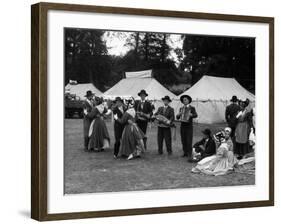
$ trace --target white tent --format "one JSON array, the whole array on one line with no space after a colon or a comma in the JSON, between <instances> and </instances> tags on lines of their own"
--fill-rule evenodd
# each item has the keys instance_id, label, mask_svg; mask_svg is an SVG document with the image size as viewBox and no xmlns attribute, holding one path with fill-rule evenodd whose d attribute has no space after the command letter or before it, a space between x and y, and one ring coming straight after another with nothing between
<instances>
[{"instance_id":1,"label":"white tent","mask_svg":"<svg viewBox=\"0 0 281 224\"><path fill-rule=\"evenodd\" d=\"M233 78L225 78L209 76L204 76L189 89L177 97L177 99L172 104L176 110L178 112L180 106L182 106L179 100L181 95L187 94L191 96L193 100L192 105L195 106L198 116L197 122L202 123L216 123L225 122L225 108L230 102L231 96L235 95L242 100L249 99L252 105L255 103L255 95L248 91L243 87Z\"/></svg>"},{"instance_id":2,"label":"white tent","mask_svg":"<svg viewBox=\"0 0 281 224\"><path fill-rule=\"evenodd\" d=\"M144 89L148 94L148 99L153 101L156 108L158 108L161 103L161 98L167 95L172 99L176 98L176 96L162 85L155 79L152 76L152 70L144 70L146 71L130 72L126 72L126 78L125 78L121 80L111 88L108 90L103 94L104 98L113 99L117 96L119 96L125 98L129 97L133 97L137 100L139 98L138 94L140 90Z\"/></svg>"},{"instance_id":3,"label":"white tent","mask_svg":"<svg viewBox=\"0 0 281 224\"><path fill-rule=\"evenodd\" d=\"M92 83L88 83L78 84L72 83L74 84L68 83L65 87L65 92L67 92L71 94L75 94L76 96L80 97L81 100L85 99L86 92L89 90L90 90L97 96L101 96L102 94L102 92L95 87Z\"/></svg>"}]
</instances>

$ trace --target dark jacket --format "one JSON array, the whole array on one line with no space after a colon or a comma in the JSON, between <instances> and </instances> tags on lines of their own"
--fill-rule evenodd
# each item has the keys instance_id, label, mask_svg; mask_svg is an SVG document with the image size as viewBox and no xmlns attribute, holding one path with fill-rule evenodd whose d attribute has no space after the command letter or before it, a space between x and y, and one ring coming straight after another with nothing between
<instances>
[{"instance_id":1,"label":"dark jacket","mask_svg":"<svg viewBox=\"0 0 281 224\"><path fill-rule=\"evenodd\" d=\"M187 121L183 122L185 121L181 121L182 123L191 124L193 123L193 119L198 117L198 115L195 109L196 108L190 105L189 108L189 109L191 113L191 116L190 117ZM181 117L181 115L179 114L175 117L179 120ZM184 108L184 106L180 108L180 113Z\"/></svg>"},{"instance_id":2,"label":"dark jacket","mask_svg":"<svg viewBox=\"0 0 281 224\"><path fill-rule=\"evenodd\" d=\"M236 104L233 103L231 104L226 107L225 114L225 118L228 124L228 126L233 128L234 127L237 125L237 120L236 116L237 114L240 110L240 106Z\"/></svg>"},{"instance_id":3,"label":"dark jacket","mask_svg":"<svg viewBox=\"0 0 281 224\"><path fill-rule=\"evenodd\" d=\"M116 114L118 118L121 119L127 108L123 105L122 107L123 109L123 113L118 107L114 107L112 110L112 111L115 116ZM121 125L121 123L117 120L115 120L114 125L116 124L117 125Z\"/></svg>"},{"instance_id":4,"label":"dark jacket","mask_svg":"<svg viewBox=\"0 0 281 224\"><path fill-rule=\"evenodd\" d=\"M216 152L216 146L215 142L212 137L209 137L207 142L206 143L206 138L202 138L201 140L196 143L195 143L193 147L195 148L200 146L204 146L205 150L204 149L204 153L206 156L215 154Z\"/></svg>"},{"instance_id":5,"label":"dark jacket","mask_svg":"<svg viewBox=\"0 0 281 224\"><path fill-rule=\"evenodd\" d=\"M135 104L135 108L136 112L142 112L150 117L151 116L153 111L153 107L149 101L145 101L142 106L142 104L141 101L136 101ZM138 120L139 119L144 121L148 121L150 119L148 118L144 118L140 116L136 115L136 119Z\"/></svg>"},{"instance_id":6,"label":"dark jacket","mask_svg":"<svg viewBox=\"0 0 281 224\"><path fill-rule=\"evenodd\" d=\"M168 119L169 119L171 123L171 125L174 120L175 120L175 116L174 109L170 106L168 105L165 111L164 110L164 106L159 107L156 113L155 112L155 116L159 115L163 115L164 116ZM158 126L163 127L170 127L166 125L163 122L159 122Z\"/></svg>"},{"instance_id":7,"label":"dark jacket","mask_svg":"<svg viewBox=\"0 0 281 224\"><path fill-rule=\"evenodd\" d=\"M114 125L114 131L115 137L116 139L120 139L122 135L122 134L125 124L121 123L120 120L123 116L127 108L123 105L122 107L123 109L123 113L118 107L114 107L112 110L112 111L114 115L116 114L118 118L118 120L115 120Z\"/></svg>"}]
</instances>

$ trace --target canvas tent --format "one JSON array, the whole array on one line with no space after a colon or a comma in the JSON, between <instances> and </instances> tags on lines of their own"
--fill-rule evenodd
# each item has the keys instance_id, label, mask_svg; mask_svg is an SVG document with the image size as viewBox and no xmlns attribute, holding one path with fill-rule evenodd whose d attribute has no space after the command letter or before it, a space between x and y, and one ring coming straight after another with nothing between
<instances>
[{"instance_id":1,"label":"canvas tent","mask_svg":"<svg viewBox=\"0 0 281 224\"><path fill-rule=\"evenodd\" d=\"M68 83L65 87L65 92L72 94L74 94L79 97L80 97L81 100L85 99L85 97L86 91L91 90L94 94L95 92L96 96L101 96L102 94L102 92L95 87L92 83L85 83L81 84L73 83Z\"/></svg>"},{"instance_id":2,"label":"canvas tent","mask_svg":"<svg viewBox=\"0 0 281 224\"><path fill-rule=\"evenodd\" d=\"M255 95L248 91L243 87L233 78L225 78L209 76L204 76L189 89L177 97L177 99L172 104L177 112L181 104L179 100L181 95L185 94L190 95L193 99L192 105L195 106L196 110L198 114L198 119L196 119L198 123L216 123L225 122L225 110L226 106L230 103L230 100L233 95L237 95L238 99L244 100L248 98L251 102L251 105L254 105L255 101Z\"/></svg>"},{"instance_id":3,"label":"canvas tent","mask_svg":"<svg viewBox=\"0 0 281 224\"><path fill-rule=\"evenodd\" d=\"M130 72L126 72L125 74L125 78L121 80L111 88L108 90L103 94L104 98L110 99L114 99L117 96L124 97L122 98L134 97L135 99L139 99L138 92L143 89L149 94L148 99L153 101L154 104L157 109L161 103L161 98L167 95L173 100L176 96L162 85L155 79L152 76L152 70L146 70L144 71Z\"/></svg>"}]
</instances>

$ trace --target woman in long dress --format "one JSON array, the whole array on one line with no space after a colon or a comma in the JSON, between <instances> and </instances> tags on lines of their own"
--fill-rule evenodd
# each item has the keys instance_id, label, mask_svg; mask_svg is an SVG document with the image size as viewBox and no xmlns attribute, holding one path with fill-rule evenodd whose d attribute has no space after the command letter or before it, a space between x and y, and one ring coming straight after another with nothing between
<instances>
[{"instance_id":1,"label":"woman in long dress","mask_svg":"<svg viewBox=\"0 0 281 224\"><path fill-rule=\"evenodd\" d=\"M197 173L203 173L209 175L213 175L215 176L227 174L228 172L233 170L238 161L234 155L230 148L230 146L226 141L221 139L223 141L222 142L219 146L215 155L208 157L205 158L198 162L196 166L192 168L192 172Z\"/></svg>"},{"instance_id":2,"label":"woman in long dress","mask_svg":"<svg viewBox=\"0 0 281 224\"><path fill-rule=\"evenodd\" d=\"M121 145L119 155L124 156L126 156L128 160L129 160L135 157L139 157L144 150L144 145L143 141L144 135L142 131L140 130L135 122L135 117L136 113L134 107L131 105L128 110L124 113L121 119L119 119L119 122L124 124L125 125L122 136L121 141Z\"/></svg>"},{"instance_id":3,"label":"woman in long dress","mask_svg":"<svg viewBox=\"0 0 281 224\"><path fill-rule=\"evenodd\" d=\"M238 121L235 131L235 143L236 141L235 150L235 155L236 153L239 159L243 157L245 154L249 153L249 144L248 139L249 141L249 136L251 128L252 118L252 113L247 107L247 101L243 101L241 107L242 105L242 110L238 113L236 117Z\"/></svg>"},{"instance_id":4,"label":"woman in long dress","mask_svg":"<svg viewBox=\"0 0 281 224\"><path fill-rule=\"evenodd\" d=\"M105 116L107 112L107 108L102 104L102 100L98 98L96 100L97 105L93 108L93 109L88 115L89 117L93 119L93 120L90 126L89 133L90 142L89 143L89 150L96 152L98 152L102 151L107 148L109 148L109 143L110 139L108 131L104 120L104 116Z\"/></svg>"}]
</instances>

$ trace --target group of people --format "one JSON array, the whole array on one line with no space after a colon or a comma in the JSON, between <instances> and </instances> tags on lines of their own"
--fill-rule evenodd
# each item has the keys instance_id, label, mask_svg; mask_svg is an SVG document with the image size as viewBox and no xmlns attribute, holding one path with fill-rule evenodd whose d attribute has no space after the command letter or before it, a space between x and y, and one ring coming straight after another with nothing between
<instances>
[{"instance_id":1,"label":"group of people","mask_svg":"<svg viewBox=\"0 0 281 224\"><path fill-rule=\"evenodd\" d=\"M136 101L132 98L124 102L120 97L116 97L111 106L105 105L102 99L94 96L91 91L87 91L84 107L84 147L86 151L92 151L99 152L109 147L110 137L104 119L111 114L114 120L114 135L115 139L114 148L114 158L120 157L124 157L129 160L140 156L147 148L147 130L149 122L157 122L157 142L159 155L163 155L163 141L165 143L168 156L173 153L172 144L172 131L174 131L176 119L180 124L180 131L182 147L183 152L182 157L187 157L189 162L199 162L192 170L194 172L200 172L216 174L221 174L232 168L237 162L237 161L250 152L250 148L254 146L254 139L251 144L248 137L255 132L254 121L254 109L248 109L249 100L239 102L236 96L232 96L231 104L226 107L225 116L228 126L222 131L213 135L210 129L202 130L203 138L193 145L193 119L198 117L195 107L191 106L192 98L188 95L182 95L180 98L182 105L177 113L170 104L172 100L167 95L162 98L163 104L155 113L153 105L147 99L148 94L145 90L141 90L138 94L141 99Z\"/></svg>"},{"instance_id":2,"label":"group of people","mask_svg":"<svg viewBox=\"0 0 281 224\"><path fill-rule=\"evenodd\" d=\"M255 108L250 108L249 102L248 98L244 101L238 100L237 96L233 96L231 100L231 104L226 107L225 118L228 124L228 127L212 136L210 129L205 129L203 132L204 137L198 142L194 144L193 151L193 160L198 162L196 166L191 171L195 173L204 173L210 175L224 175L235 168L239 168L245 164L249 164L254 163L255 159L254 153L255 145ZM254 169L254 165L249 167Z\"/></svg>"},{"instance_id":3,"label":"group of people","mask_svg":"<svg viewBox=\"0 0 281 224\"><path fill-rule=\"evenodd\" d=\"M158 129L157 134L158 151L159 155L163 155L163 142L165 142L168 155L173 154L172 145L172 130L175 126L174 122L176 118L181 124L180 130L183 153L183 157L192 158L193 119L198 116L194 107L190 105L192 98L187 95L183 95L180 99L183 105L175 116L175 110L170 105L171 100L169 96L162 97L163 105L154 113L154 106L146 99L148 94L145 90L141 90L138 94L141 99L136 101L132 98L124 102L120 97L116 97L113 103L110 107L104 104L102 99L95 96L91 91L87 91L86 96L86 100L84 106L84 118L83 122L84 126L84 147L86 151L92 151L99 152L109 147L110 138L104 119L107 116L112 113L114 120L114 134L115 138L114 149L114 157L117 158L118 156L125 157L129 160L136 157L140 157L143 152L147 149L147 128L149 122L157 122Z\"/></svg>"}]
</instances>

